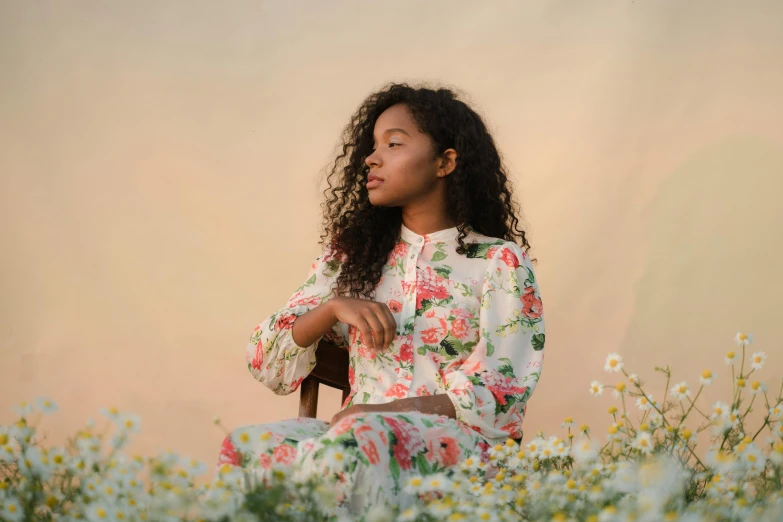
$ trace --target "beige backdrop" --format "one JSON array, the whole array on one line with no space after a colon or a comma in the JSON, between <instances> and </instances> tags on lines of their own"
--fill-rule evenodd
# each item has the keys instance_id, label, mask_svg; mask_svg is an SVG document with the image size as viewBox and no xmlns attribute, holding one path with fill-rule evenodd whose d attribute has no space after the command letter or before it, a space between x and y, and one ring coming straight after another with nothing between
<instances>
[{"instance_id":1,"label":"beige backdrop","mask_svg":"<svg viewBox=\"0 0 783 522\"><path fill-rule=\"evenodd\" d=\"M652 366L668 363L693 386L705 367L719 374L709 399L728 398L731 374L722 359L738 329L755 334L754 348L770 353L769 366L759 373L776 392L783 369L780 273L783 176L783 2L702 1L353 2L28 2L0 1L0 307L0 423L13 421L12 404L46 394L62 409L42 426L58 442L110 405L142 415L142 430L131 451L148 455L167 448L214 463L223 433L210 422L218 414L229 427L296 416L298 395L277 397L248 374L243 353L253 327L283 304L303 279L317 253L322 178L344 124L364 97L389 80L431 80L461 89L488 121L515 181L537 264L547 323L546 359L541 382L530 403L525 439L539 430L556 434L565 415L591 424L603 441L612 397L590 398L587 387L593 378L612 385L619 379L603 372L605 354L617 350L661 398L664 384ZM328 419L338 410L339 393L323 390L319 418Z\"/></svg>"}]
</instances>

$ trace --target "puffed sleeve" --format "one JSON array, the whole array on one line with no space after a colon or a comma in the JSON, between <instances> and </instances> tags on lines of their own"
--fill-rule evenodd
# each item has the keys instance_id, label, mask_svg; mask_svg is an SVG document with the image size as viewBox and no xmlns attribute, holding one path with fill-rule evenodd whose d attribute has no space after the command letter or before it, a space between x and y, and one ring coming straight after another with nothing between
<instances>
[{"instance_id":1,"label":"puffed sleeve","mask_svg":"<svg viewBox=\"0 0 783 522\"><path fill-rule=\"evenodd\" d=\"M300 346L295 343L292 333L292 326L297 317L311 310L335 296L333 285L336 281L342 266L343 258L338 255L330 242L311 266L307 279L292 295L285 306L275 311L255 328L246 349L245 355L249 370L253 377L279 395L287 395L297 390L305 377L312 371L316 363L315 351L320 340L324 338L339 346L347 347L347 342L342 333L339 322L328 332L309 346Z\"/></svg>"},{"instance_id":2,"label":"puffed sleeve","mask_svg":"<svg viewBox=\"0 0 783 522\"><path fill-rule=\"evenodd\" d=\"M522 426L527 402L539 380L544 354L545 328L541 298L531 262L522 248L512 241L488 251L489 262L483 285L479 323L480 339L473 351L459 366L444 376L447 393L453 403L458 420L463 421L488 439L512 438L522 438Z\"/></svg>"}]
</instances>

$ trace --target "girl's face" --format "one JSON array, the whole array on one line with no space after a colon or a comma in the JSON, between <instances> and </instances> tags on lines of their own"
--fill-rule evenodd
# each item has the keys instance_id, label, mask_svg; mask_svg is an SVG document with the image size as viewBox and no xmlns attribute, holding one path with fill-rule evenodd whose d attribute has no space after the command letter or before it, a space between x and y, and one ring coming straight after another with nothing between
<instances>
[{"instance_id":1,"label":"girl's face","mask_svg":"<svg viewBox=\"0 0 783 522\"><path fill-rule=\"evenodd\" d=\"M449 173L441 168L442 161L434 156L430 137L419 131L407 107L403 104L396 104L385 110L378 118L374 127L374 149L364 162L370 167L367 186L370 203L375 206L403 207L413 203L421 203L431 199L445 186L445 176Z\"/></svg>"}]
</instances>

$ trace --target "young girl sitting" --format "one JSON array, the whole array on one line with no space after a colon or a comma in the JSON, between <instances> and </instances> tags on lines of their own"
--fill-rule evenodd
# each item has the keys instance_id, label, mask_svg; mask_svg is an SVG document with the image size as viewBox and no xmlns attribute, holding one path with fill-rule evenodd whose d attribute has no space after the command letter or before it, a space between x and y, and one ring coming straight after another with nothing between
<instances>
[{"instance_id":1,"label":"young girl sitting","mask_svg":"<svg viewBox=\"0 0 783 522\"><path fill-rule=\"evenodd\" d=\"M390 84L364 101L344 131L342 151L328 176L321 251L306 280L284 305L256 327L245 352L250 374L280 396L294 392L315 365L317 344L325 338L349 351L350 395L330 423L307 417L238 428L224 441L218 464L246 465L236 454L240 436L251 443L251 454L265 467L288 464L315 474L336 474L340 481L338 497L340 507L356 517L380 501L406 506L404 487L408 476L446 471L470 455L486 459L486 448L511 438L521 440L526 405L540 377L545 337L542 303L524 232L520 228L510 183L493 140L480 116L448 89L415 88L406 84Z\"/></svg>"}]
</instances>

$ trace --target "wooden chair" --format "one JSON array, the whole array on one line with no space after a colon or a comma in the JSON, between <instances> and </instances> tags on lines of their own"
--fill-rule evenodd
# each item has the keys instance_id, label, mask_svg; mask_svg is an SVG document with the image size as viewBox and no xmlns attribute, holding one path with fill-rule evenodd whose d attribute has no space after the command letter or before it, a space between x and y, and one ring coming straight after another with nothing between
<instances>
[{"instance_id":1,"label":"wooden chair","mask_svg":"<svg viewBox=\"0 0 783 522\"><path fill-rule=\"evenodd\" d=\"M300 394L299 417L316 418L319 387L321 383L334 388L342 390L342 405L350 393L350 386L348 377L349 359L348 351L340 348L325 340L320 341L316 350L316 365L312 371L302 382L300 388Z\"/></svg>"}]
</instances>

